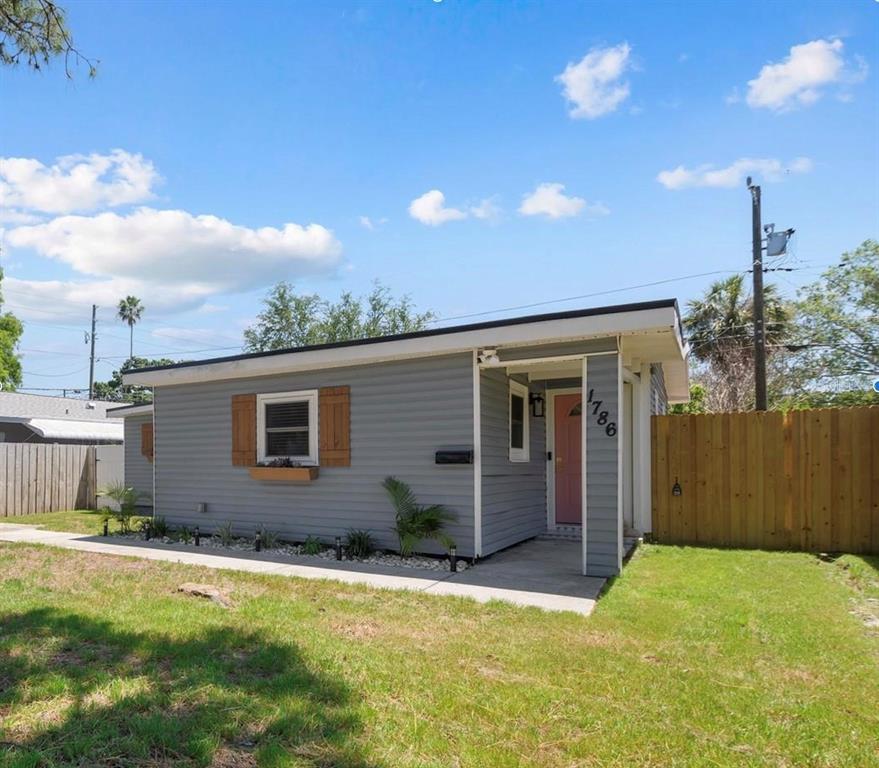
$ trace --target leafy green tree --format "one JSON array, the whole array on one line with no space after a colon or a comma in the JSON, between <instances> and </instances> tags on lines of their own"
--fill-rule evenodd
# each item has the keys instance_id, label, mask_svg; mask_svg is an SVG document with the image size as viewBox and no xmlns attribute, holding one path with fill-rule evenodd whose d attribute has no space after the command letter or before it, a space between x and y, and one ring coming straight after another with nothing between
<instances>
[{"instance_id":1,"label":"leafy green tree","mask_svg":"<svg viewBox=\"0 0 879 768\"><path fill-rule=\"evenodd\" d=\"M128 324L130 331L130 352L129 357L133 359L133 332L135 324L140 320L144 311L144 307L138 298L133 296L128 296L119 302L117 310L117 317L124 322Z\"/></svg>"},{"instance_id":2,"label":"leafy green tree","mask_svg":"<svg viewBox=\"0 0 879 768\"><path fill-rule=\"evenodd\" d=\"M694 381L690 383L689 392L690 398L689 402L670 406L669 411L670 414L699 414L708 412L705 405L706 395L706 389L703 384Z\"/></svg>"},{"instance_id":3,"label":"leafy green tree","mask_svg":"<svg viewBox=\"0 0 879 768\"><path fill-rule=\"evenodd\" d=\"M730 350L747 351L750 355L753 348L753 300L745 284L745 276L739 274L713 283L703 298L689 301L683 324L695 358L699 361L709 363L714 359L726 357ZM791 309L778 294L774 285L764 286L764 309L766 344L771 345L781 343L791 335Z\"/></svg>"},{"instance_id":4,"label":"leafy green tree","mask_svg":"<svg viewBox=\"0 0 879 768\"><path fill-rule=\"evenodd\" d=\"M86 63L90 78L96 75L96 63L83 56L74 45L67 23L65 10L52 0L0 0L0 65L15 66L23 61L31 70L39 71L53 59L60 56L64 57L66 76L71 77L70 61Z\"/></svg>"},{"instance_id":5,"label":"leafy green tree","mask_svg":"<svg viewBox=\"0 0 879 768\"><path fill-rule=\"evenodd\" d=\"M107 382L95 382L95 398L99 400L137 404L147 404L152 402L153 397L151 388L139 386L125 386L122 382L122 375L128 371L141 368L173 364L174 360L166 359L149 359L137 357L129 357L118 370L114 371L111 377Z\"/></svg>"},{"instance_id":6,"label":"leafy green tree","mask_svg":"<svg viewBox=\"0 0 879 768\"><path fill-rule=\"evenodd\" d=\"M263 300L264 309L258 316L256 323L244 332L245 350L251 352L264 351L382 336L422 330L433 317L432 312L418 313L408 296L395 300L388 288L376 282L372 290L366 297L358 298L349 292L343 293L337 302L324 301L316 294L297 294L291 283L279 282Z\"/></svg>"},{"instance_id":7,"label":"leafy green tree","mask_svg":"<svg viewBox=\"0 0 879 768\"><path fill-rule=\"evenodd\" d=\"M742 274L712 283L703 298L689 301L683 324L692 352L694 382L702 386L700 408L706 412L736 411L754 408L753 328L753 301ZM783 377L779 373L783 356L778 354L781 345L792 333L792 311L771 284L764 289L766 339L768 348L767 378L770 400L778 396Z\"/></svg>"},{"instance_id":8,"label":"leafy green tree","mask_svg":"<svg viewBox=\"0 0 879 768\"><path fill-rule=\"evenodd\" d=\"M828 377L833 377L854 391L866 389L871 379L879 374L879 241L867 240L853 251L844 253L839 263L826 270L820 279L800 290L796 304L797 320L797 333L795 341L801 347L797 362L799 377L805 382L804 390L820 390Z\"/></svg>"},{"instance_id":9,"label":"leafy green tree","mask_svg":"<svg viewBox=\"0 0 879 768\"><path fill-rule=\"evenodd\" d=\"M20 357L17 351L17 345L24 330L21 321L10 312L0 314L0 389L8 389L13 390L20 386L22 381L22 370ZM2 288L3 271L0 267L0 288ZM3 303L2 289L0 289L0 309Z\"/></svg>"}]
</instances>

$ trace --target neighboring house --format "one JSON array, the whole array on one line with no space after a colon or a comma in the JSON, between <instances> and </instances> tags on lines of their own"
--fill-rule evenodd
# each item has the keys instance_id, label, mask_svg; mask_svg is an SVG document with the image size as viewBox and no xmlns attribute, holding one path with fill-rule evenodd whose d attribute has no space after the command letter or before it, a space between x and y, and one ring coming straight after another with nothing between
<instances>
[{"instance_id":1,"label":"neighboring house","mask_svg":"<svg viewBox=\"0 0 879 768\"><path fill-rule=\"evenodd\" d=\"M153 405L141 405L116 406L108 411L108 416L124 422L124 482L126 486L134 488L141 496L139 506L145 510L152 510L153 486Z\"/></svg>"},{"instance_id":2,"label":"neighboring house","mask_svg":"<svg viewBox=\"0 0 879 768\"><path fill-rule=\"evenodd\" d=\"M172 522L209 530L228 520L243 534L265 525L287 539L302 540L311 535L328 541L352 528L369 529L382 547L394 547L393 512L380 482L390 474L409 483L420 502L446 504L458 517L449 529L462 556L481 557L545 532L581 535L584 574L604 576L618 573L622 566L624 530L650 531L650 415L688 398L687 360L676 301L666 300L516 318L399 335L177 364L126 372L123 383L154 387L153 423L145 411L130 410L126 418L127 447L139 433L136 455L152 458L155 511ZM260 466L286 456L301 466L280 469Z\"/></svg>"},{"instance_id":3,"label":"neighboring house","mask_svg":"<svg viewBox=\"0 0 879 768\"><path fill-rule=\"evenodd\" d=\"M123 439L123 425L121 419L107 419L107 410L115 404L98 401L7 392L0 392L0 443L44 443L83 444L87 445L121 443Z\"/></svg>"}]
</instances>

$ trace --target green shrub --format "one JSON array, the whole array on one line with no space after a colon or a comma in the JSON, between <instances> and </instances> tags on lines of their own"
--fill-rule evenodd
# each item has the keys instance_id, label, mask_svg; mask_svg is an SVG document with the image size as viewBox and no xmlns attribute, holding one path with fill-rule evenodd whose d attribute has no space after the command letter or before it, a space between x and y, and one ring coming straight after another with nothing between
<instances>
[{"instance_id":1,"label":"green shrub","mask_svg":"<svg viewBox=\"0 0 879 768\"><path fill-rule=\"evenodd\" d=\"M278 543L278 536L277 532L271 530L261 523L257 529L257 533L260 537L262 542L262 546L267 549L271 549L276 547Z\"/></svg>"},{"instance_id":2,"label":"green shrub","mask_svg":"<svg viewBox=\"0 0 879 768\"><path fill-rule=\"evenodd\" d=\"M352 559L362 560L368 558L375 550L375 544L371 534L368 530L349 529L345 538L345 547L349 558Z\"/></svg>"},{"instance_id":3,"label":"green shrub","mask_svg":"<svg viewBox=\"0 0 879 768\"><path fill-rule=\"evenodd\" d=\"M308 536L302 546L302 552L307 555L318 555L323 551L324 547L323 543L317 538L313 536Z\"/></svg>"},{"instance_id":4,"label":"green shrub","mask_svg":"<svg viewBox=\"0 0 879 768\"><path fill-rule=\"evenodd\" d=\"M231 521L227 521L218 527L212 536L223 546L229 547L234 541L235 537L232 531L232 525Z\"/></svg>"},{"instance_id":5,"label":"green shrub","mask_svg":"<svg viewBox=\"0 0 879 768\"><path fill-rule=\"evenodd\" d=\"M400 556L409 556L416 545L424 539L435 539L444 545L447 549L454 545L454 541L444 532L445 523L456 520L456 516L442 505L419 505L409 485L399 479L389 476L383 482L383 486L387 492L395 509L395 525L394 530L398 537Z\"/></svg>"},{"instance_id":6,"label":"green shrub","mask_svg":"<svg viewBox=\"0 0 879 768\"><path fill-rule=\"evenodd\" d=\"M150 522L153 537L163 538L168 535L170 528L165 518L161 516L158 516L153 518Z\"/></svg>"},{"instance_id":7,"label":"green shrub","mask_svg":"<svg viewBox=\"0 0 879 768\"><path fill-rule=\"evenodd\" d=\"M182 526L179 532L178 537L179 541L183 543L188 545L191 541L193 537L193 532L186 526Z\"/></svg>"}]
</instances>

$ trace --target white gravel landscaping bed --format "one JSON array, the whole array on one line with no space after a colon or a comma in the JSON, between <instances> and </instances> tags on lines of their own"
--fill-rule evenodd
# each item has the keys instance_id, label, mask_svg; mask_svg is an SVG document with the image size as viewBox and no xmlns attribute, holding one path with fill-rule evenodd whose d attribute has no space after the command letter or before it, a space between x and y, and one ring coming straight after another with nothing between
<instances>
[{"instance_id":1,"label":"white gravel landscaping bed","mask_svg":"<svg viewBox=\"0 0 879 768\"><path fill-rule=\"evenodd\" d=\"M394 553L377 551L367 558L360 560L350 559L345 556L343 547L343 561L365 563L392 567L425 569L437 571L450 571L450 563L448 557L441 558L418 555L412 555L404 558ZM336 561L335 548L327 547L317 554L308 554L303 551L303 545L280 542L270 547L263 546L261 552L269 555L278 554L329 561ZM230 544L225 544L212 536L202 536L198 549L231 552L255 552L253 539L236 538ZM161 538L152 538L148 540L154 544L185 545L196 549L190 540L189 544L173 537L166 536ZM113 537L144 540L143 533L132 532L127 534L113 534ZM456 571L461 572L470 567L468 562L458 558Z\"/></svg>"}]
</instances>

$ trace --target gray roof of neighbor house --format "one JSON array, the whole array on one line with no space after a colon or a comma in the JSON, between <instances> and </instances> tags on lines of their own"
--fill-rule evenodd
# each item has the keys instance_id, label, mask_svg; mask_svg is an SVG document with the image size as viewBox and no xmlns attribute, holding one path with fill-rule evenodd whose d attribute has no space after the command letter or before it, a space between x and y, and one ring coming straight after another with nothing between
<instances>
[{"instance_id":1,"label":"gray roof of neighbor house","mask_svg":"<svg viewBox=\"0 0 879 768\"><path fill-rule=\"evenodd\" d=\"M123 440L123 424L121 419L107 419L107 411L115 403L9 392L0 392L0 422L11 422L23 424L39 436L48 439L119 442Z\"/></svg>"},{"instance_id":2,"label":"gray roof of neighbor house","mask_svg":"<svg viewBox=\"0 0 879 768\"><path fill-rule=\"evenodd\" d=\"M39 417L72 420L89 420L104 421L108 409L120 404L71 398L37 395L14 392L0 392L0 420L9 417L18 419Z\"/></svg>"}]
</instances>

